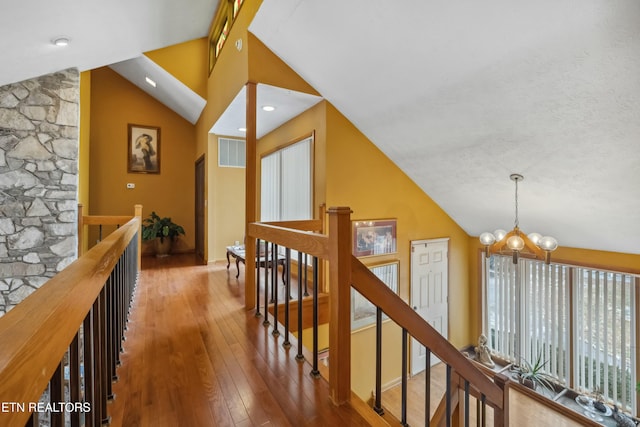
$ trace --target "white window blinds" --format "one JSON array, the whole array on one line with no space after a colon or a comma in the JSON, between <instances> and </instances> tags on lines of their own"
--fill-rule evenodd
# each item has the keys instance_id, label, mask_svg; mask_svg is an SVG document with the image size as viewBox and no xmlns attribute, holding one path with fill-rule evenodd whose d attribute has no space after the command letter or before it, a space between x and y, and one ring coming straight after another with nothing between
<instances>
[{"instance_id":1,"label":"white window blinds","mask_svg":"<svg viewBox=\"0 0 640 427\"><path fill-rule=\"evenodd\" d=\"M636 331L637 319L636 292L638 278L633 275L552 263L548 265L540 261L521 258L516 266L511 257L493 256L484 261L484 330L494 354L517 363L522 358L531 362L540 354L546 363L544 369L561 383L581 392L593 393L597 388L607 400L628 411L636 411L637 354Z\"/></svg>"},{"instance_id":2,"label":"white window blinds","mask_svg":"<svg viewBox=\"0 0 640 427\"><path fill-rule=\"evenodd\" d=\"M263 157L261 161L261 221L272 221L309 219L313 218L312 206L313 140L312 136Z\"/></svg>"}]
</instances>

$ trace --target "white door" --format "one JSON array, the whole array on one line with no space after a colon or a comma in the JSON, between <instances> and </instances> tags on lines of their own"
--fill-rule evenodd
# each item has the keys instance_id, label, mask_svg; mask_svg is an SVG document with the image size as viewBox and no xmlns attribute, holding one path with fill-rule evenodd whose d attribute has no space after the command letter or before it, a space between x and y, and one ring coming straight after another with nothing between
<instances>
[{"instance_id":1,"label":"white door","mask_svg":"<svg viewBox=\"0 0 640 427\"><path fill-rule=\"evenodd\" d=\"M448 338L448 245L449 239L442 239L411 241L411 307L443 336ZM412 338L411 351L411 374L414 375L424 370L426 366L426 352L424 346ZM431 366L440 361L436 357L431 356Z\"/></svg>"}]
</instances>

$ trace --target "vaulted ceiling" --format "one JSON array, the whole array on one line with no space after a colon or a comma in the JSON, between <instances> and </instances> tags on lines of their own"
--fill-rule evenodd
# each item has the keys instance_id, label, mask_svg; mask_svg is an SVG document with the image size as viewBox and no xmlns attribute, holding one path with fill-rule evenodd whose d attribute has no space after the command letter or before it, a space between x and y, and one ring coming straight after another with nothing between
<instances>
[{"instance_id":1,"label":"vaulted ceiling","mask_svg":"<svg viewBox=\"0 0 640 427\"><path fill-rule=\"evenodd\" d=\"M515 172L525 176L519 186L520 228L554 236L565 246L640 254L640 3L635 0L560 0L532 2L458 0L447 2L420 1L394 2L384 1L292 0L265 1L249 29L334 105L401 168L460 225L472 236L499 228L512 229L514 221L514 184L508 177Z\"/></svg>"},{"instance_id":2,"label":"vaulted ceiling","mask_svg":"<svg viewBox=\"0 0 640 427\"><path fill-rule=\"evenodd\" d=\"M315 0L265 0L249 29L348 118L471 235L498 228L512 228L514 217L514 186L508 175L515 172L526 176L519 188L521 229L556 236L561 245L640 254L640 4L635 0L547 0L523 3L505 0L436 2L412 0L406 2ZM34 0L3 5L0 16L2 64L0 68L0 86L71 67L86 70L137 58L144 52L205 36L219 0L156 0L94 2ZM72 44L64 51L50 43L57 36L71 37Z\"/></svg>"}]
</instances>

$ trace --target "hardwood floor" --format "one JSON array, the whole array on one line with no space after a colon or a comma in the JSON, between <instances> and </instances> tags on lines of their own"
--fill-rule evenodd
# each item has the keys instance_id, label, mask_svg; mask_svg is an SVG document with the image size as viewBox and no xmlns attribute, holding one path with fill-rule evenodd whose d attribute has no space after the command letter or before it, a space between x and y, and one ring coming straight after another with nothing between
<instances>
[{"instance_id":1,"label":"hardwood floor","mask_svg":"<svg viewBox=\"0 0 640 427\"><path fill-rule=\"evenodd\" d=\"M234 265L227 271L226 262L208 266L197 265L193 255L175 255L165 258L144 258L142 270L136 291L122 355L122 365L118 370L119 381L113 386L117 398L108 406L113 426L194 426L288 426L367 425L350 406L335 407L330 400L326 380L310 378L310 364L295 362L296 344L288 350L282 347L283 337L273 338L270 328L262 327L262 319L244 310L244 271L237 280Z\"/></svg>"}]
</instances>

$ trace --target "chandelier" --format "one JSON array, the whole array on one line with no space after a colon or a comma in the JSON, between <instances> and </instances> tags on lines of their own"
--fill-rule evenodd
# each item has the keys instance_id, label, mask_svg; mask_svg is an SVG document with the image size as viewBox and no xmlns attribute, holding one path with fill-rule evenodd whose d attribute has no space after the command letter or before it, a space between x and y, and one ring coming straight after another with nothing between
<instances>
[{"instance_id":1,"label":"chandelier","mask_svg":"<svg viewBox=\"0 0 640 427\"><path fill-rule=\"evenodd\" d=\"M558 243L556 239L550 236L542 236L538 233L531 233L527 235L519 229L518 210L518 182L525 178L519 174L511 174L510 179L515 182L515 219L514 228L508 232L499 228L494 233L486 232L482 233L479 237L480 241L485 247L485 253L488 258L493 254L511 254L513 257L513 263L517 265L519 255L524 252L529 253L548 264L550 263L550 254L558 247Z\"/></svg>"}]
</instances>

